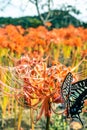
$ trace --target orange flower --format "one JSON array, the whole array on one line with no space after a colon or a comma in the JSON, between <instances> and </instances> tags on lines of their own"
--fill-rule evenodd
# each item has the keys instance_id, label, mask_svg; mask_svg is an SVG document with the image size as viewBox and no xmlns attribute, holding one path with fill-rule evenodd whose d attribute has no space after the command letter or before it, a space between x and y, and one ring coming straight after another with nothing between
<instances>
[{"instance_id":1,"label":"orange flower","mask_svg":"<svg viewBox=\"0 0 87 130\"><path fill-rule=\"evenodd\" d=\"M45 26L49 27L53 25L52 24L51 22L45 22Z\"/></svg>"},{"instance_id":2,"label":"orange flower","mask_svg":"<svg viewBox=\"0 0 87 130\"><path fill-rule=\"evenodd\" d=\"M40 26L36 28L31 28L25 29L20 26L8 25L6 27L0 28L0 46L3 47L10 48L11 51L16 51L18 53L22 54L24 52L28 49L32 51L33 50L37 50L42 51L43 48L43 54L48 52L46 51L50 50L48 51L50 52L52 48L50 48L51 43L55 44L53 45L62 43L64 44L67 45L74 47L81 47L85 46L86 49L87 35L87 29L80 27L77 28L71 25L69 27L65 28L55 29L48 31L44 26ZM46 24L47 26L51 26L51 23L47 22ZM39 47L36 46L40 45L39 46Z\"/></svg>"}]
</instances>

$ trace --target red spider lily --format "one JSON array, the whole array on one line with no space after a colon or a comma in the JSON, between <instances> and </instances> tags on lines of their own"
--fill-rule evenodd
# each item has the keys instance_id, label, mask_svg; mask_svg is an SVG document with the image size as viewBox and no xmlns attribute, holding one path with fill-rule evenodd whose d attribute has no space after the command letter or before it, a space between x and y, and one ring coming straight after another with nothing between
<instances>
[{"instance_id":1,"label":"red spider lily","mask_svg":"<svg viewBox=\"0 0 87 130\"><path fill-rule=\"evenodd\" d=\"M52 109L51 108L51 103L62 103L63 101L62 97L61 96L61 86L64 79L67 73L71 71L71 68L63 65L59 62L54 65L47 67L47 62L48 58L46 59L44 59L40 57L38 59L34 57L35 58L33 58L26 56L17 61L16 66L16 72L19 78L23 80L24 83L22 87L23 87L23 93L22 97L23 97L27 105L27 106L31 107L35 109L38 109L38 105L41 109L39 115L38 114L37 119L38 121L41 117L44 112L45 117L46 116L50 116L51 114ZM18 99L22 96L20 95ZM18 101L22 103L20 100Z\"/></svg>"},{"instance_id":2,"label":"red spider lily","mask_svg":"<svg viewBox=\"0 0 87 130\"><path fill-rule=\"evenodd\" d=\"M26 52L26 48L34 49L39 50L38 48L42 48L45 53L47 49L49 45L49 44L54 43L54 45L57 44L63 43L63 44L74 47L82 47L86 46L87 38L87 29L80 27L77 28L71 25L69 27L65 28L55 29L48 31L45 27L41 26L40 26L36 28L32 28L24 29L20 26L8 25L6 27L2 28L0 28L0 47L4 48L10 48L11 51L14 51L20 54ZM46 22L48 23L45 24L49 24L46 26L51 26L51 23Z\"/></svg>"},{"instance_id":3,"label":"red spider lily","mask_svg":"<svg viewBox=\"0 0 87 130\"><path fill-rule=\"evenodd\" d=\"M45 26L49 27L53 25L52 24L51 22L45 22Z\"/></svg>"}]
</instances>

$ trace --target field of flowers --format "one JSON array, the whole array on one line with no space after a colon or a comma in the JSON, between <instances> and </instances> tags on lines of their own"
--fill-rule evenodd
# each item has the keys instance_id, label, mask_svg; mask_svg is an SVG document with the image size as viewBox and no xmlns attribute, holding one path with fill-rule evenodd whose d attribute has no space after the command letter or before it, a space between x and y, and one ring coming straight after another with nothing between
<instances>
[{"instance_id":1,"label":"field of flowers","mask_svg":"<svg viewBox=\"0 0 87 130\"><path fill-rule=\"evenodd\" d=\"M68 72L72 72L73 76L73 82L83 79L87 77L87 29L80 27L77 28L71 25L69 27L57 29L49 30L42 26L35 28L29 28L25 29L20 26L9 25L0 28L0 130L4 129L5 130L30 130L28 129L35 130L68 130L69 124L66 120L66 116L65 110L60 110L61 106L59 105L63 103L63 99L61 93L61 87L62 83ZM85 101L84 105L83 114L86 114L86 110L87 102Z\"/></svg>"}]
</instances>

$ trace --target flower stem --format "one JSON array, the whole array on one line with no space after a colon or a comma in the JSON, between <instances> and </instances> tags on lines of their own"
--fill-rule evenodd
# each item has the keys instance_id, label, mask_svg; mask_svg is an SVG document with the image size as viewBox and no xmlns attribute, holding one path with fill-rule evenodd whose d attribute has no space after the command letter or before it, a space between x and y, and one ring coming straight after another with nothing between
<instances>
[{"instance_id":1,"label":"flower stem","mask_svg":"<svg viewBox=\"0 0 87 130\"><path fill-rule=\"evenodd\" d=\"M50 116L47 116L46 128L46 130L49 130L50 118Z\"/></svg>"},{"instance_id":2,"label":"flower stem","mask_svg":"<svg viewBox=\"0 0 87 130\"><path fill-rule=\"evenodd\" d=\"M31 129L34 130L34 128L33 117L34 116L32 110L32 108L30 108L30 112L31 122Z\"/></svg>"},{"instance_id":3,"label":"flower stem","mask_svg":"<svg viewBox=\"0 0 87 130\"><path fill-rule=\"evenodd\" d=\"M20 130L21 126L22 116L23 109L24 108L20 107L20 111L18 115L18 130Z\"/></svg>"},{"instance_id":4,"label":"flower stem","mask_svg":"<svg viewBox=\"0 0 87 130\"><path fill-rule=\"evenodd\" d=\"M47 115L47 118L46 119L48 120L46 121L46 130L49 130L49 125L50 125L50 115ZM51 112L51 104L50 104L50 101L48 101L48 105L49 105L49 112ZM50 99L49 99L50 100Z\"/></svg>"}]
</instances>

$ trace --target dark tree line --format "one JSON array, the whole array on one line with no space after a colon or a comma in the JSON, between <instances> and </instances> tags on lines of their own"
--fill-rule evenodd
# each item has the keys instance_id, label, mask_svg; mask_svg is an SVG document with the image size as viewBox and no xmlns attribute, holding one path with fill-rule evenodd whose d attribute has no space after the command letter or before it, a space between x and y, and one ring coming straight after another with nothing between
<instances>
[{"instance_id":1,"label":"dark tree line","mask_svg":"<svg viewBox=\"0 0 87 130\"><path fill-rule=\"evenodd\" d=\"M54 10L51 14L50 19L54 19L55 20L51 21L52 25L50 28L50 29L55 28L67 27L68 26L71 24L77 27L79 26L83 26L83 27L87 28L87 23L81 22L77 19L71 15L66 11L58 10ZM35 17L26 16L28 17L13 18L9 17L7 18L1 17L0 20L0 26L4 26L10 24L16 25L20 25L24 28L33 27L38 27L39 25L43 25L43 23L40 18L39 16L33 16ZM46 13L43 13L42 15L44 18L46 14L47 15Z\"/></svg>"}]
</instances>

